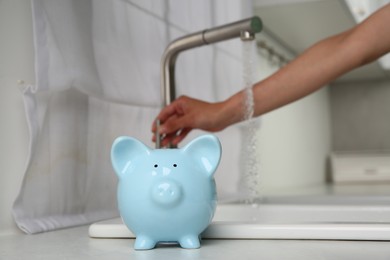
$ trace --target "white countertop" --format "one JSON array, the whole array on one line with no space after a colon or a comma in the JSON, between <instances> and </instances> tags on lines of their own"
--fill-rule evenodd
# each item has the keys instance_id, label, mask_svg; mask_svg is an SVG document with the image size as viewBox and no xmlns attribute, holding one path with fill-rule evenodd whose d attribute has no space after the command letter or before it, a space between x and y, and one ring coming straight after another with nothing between
<instances>
[{"instance_id":1,"label":"white countertop","mask_svg":"<svg viewBox=\"0 0 390 260\"><path fill-rule=\"evenodd\" d=\"M390 260L390 242L360 241L327 241L305 240L203 240L200 249L189 250L174 246L160 246L152 250L144 251L135 251L133 247L134 239L96 239L88 237L88 226L73 228L33 235L17 234L0 235L0 259L108 259L112 260L123 259L140 259L144 260L153 259L203 259L224 260L233 259L237 260L262 259L270 260L275 259L282 260L297 259L302 260L329 259L333 260L342 259L357 260L361 259Z\"/></svg>"}]
</instances>

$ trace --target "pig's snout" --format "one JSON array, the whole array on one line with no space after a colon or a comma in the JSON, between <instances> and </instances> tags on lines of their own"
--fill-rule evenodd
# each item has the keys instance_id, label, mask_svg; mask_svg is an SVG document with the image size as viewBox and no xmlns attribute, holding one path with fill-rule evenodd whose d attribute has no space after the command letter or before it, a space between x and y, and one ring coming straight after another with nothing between
<instances>
[{"instance_id":1,"label":"pig's snout","mask_svg":"<svg viewBox=\"0 0 390 260\"><path fill-rule=\"evenodd\" d=\"M178 204L179 203L182 196L182 191L179 185L173 181L171 180L162 180L154 185L152 188L152 197L153 201L159 205L168 207L172 207Z\"/></svg>"}]
</instances>

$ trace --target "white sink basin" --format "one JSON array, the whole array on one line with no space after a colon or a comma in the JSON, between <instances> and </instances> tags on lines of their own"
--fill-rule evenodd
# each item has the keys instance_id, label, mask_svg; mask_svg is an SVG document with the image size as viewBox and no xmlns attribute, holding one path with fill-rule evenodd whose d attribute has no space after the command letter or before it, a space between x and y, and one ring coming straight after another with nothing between
<instances>
[{"instance_id":1,"label":"white sink basin","mask_svg":"<svg viewBox=\"0 0 390 260\"><path fill-rule=\"evenodd\" d=\"M390 197L379 197L313 196L303 196L301 197L280 197L263 199L261 204L226 203L218 205L213 221L202 235L203 238L224 239L315 239L338 240L390 240ZM91 237L130 238L135 237L122 222L120 218L99 222L91 225L89 231Z\"/></svg>"}]
</instances>

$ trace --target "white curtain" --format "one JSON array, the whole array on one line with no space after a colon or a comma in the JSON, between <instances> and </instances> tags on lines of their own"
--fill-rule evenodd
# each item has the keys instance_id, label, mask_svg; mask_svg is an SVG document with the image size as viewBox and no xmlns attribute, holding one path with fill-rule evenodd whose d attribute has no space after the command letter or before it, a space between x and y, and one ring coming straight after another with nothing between
<instances>
[{"instance_id":1,"label":"white curtain","mask_svg":"<svg viewBox=\"0 0 390 260\"><path fill-rule=\"evenodd\" d=\"M23 184L14 205L13 211L16 224L27 233L34 233L83 224L118 216L116 201L116 178L111 166L109 154L112 142L117 136L126 135L133 136L152 147L150 130L152 121L160 110L160 59L165 48L170 41L182 35L241 19L251 15L250 1L222 0L167 0L163 1L147 0L32 0L35 53L36 84L25 89L23 94L30 133L30 147ZM184 94L210 101L222 100L242 88L241 44L239 40L232 40L227 42L195 49L180 54L176 65L176 79L179 95ZM237 191L240 144L240 130L234 126L219 134L223 148L222 163L216 175L218 190L220 197ZM198 134L194 133L187 140Z\"/></svg>"}]
</instances>

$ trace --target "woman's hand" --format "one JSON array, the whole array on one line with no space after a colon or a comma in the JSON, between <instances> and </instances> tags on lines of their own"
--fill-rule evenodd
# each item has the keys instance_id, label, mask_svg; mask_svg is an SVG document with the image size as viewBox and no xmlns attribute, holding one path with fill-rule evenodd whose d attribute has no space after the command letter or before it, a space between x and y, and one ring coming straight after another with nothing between
<instances>
[{"instance_id":1,"label":"woman's hand","mask_svg":"<svg viewBox=\"0 0 390 260\"><path fill-rule=\"evenodd\" d=\"M153 134L156 130L156 120L160 120L159 134L163 137L161 141L161 146L166 146L171 143L171 144L176 145L183 140L190 131L194 129L201 129L207 131L214 132L219 131L231 124L231 119L232 115L226 110L228 107L228 101L223 102L211 103L187 97L188 96L181 96L169 105L162 109L153 124L152 128ZM156 135L154 134L152 140L156 142Z\"/></svg>"}]
</instances>

